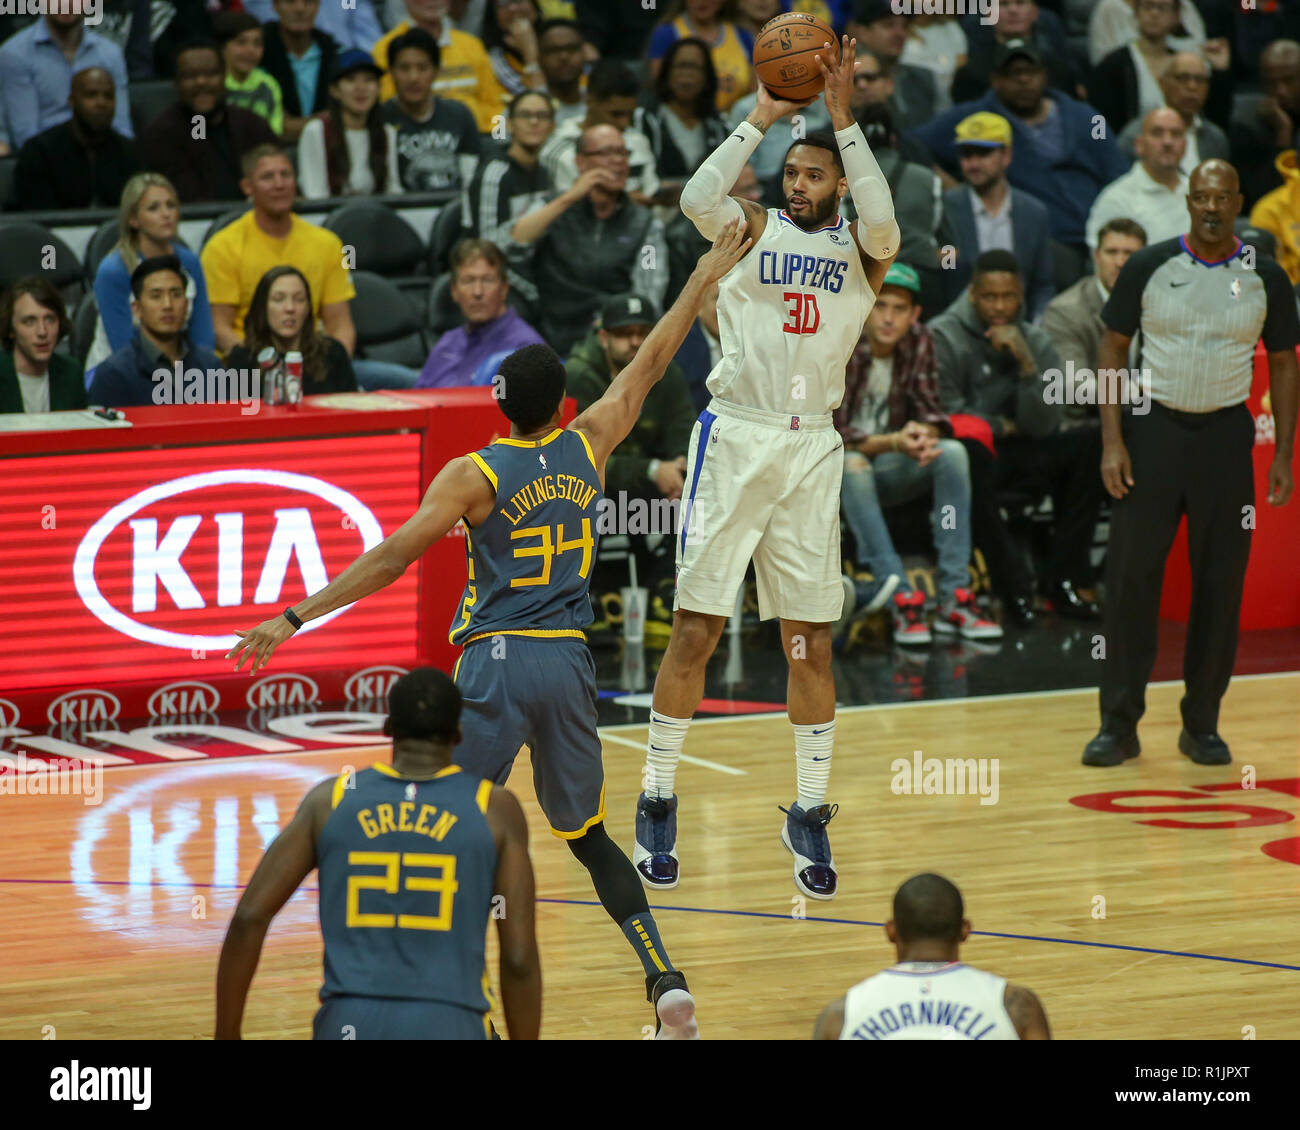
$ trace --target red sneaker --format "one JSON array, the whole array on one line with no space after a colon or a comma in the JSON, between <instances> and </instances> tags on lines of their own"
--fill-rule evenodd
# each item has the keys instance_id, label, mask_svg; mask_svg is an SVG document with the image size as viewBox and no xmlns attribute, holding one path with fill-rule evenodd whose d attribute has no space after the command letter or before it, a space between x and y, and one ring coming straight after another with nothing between
<instances>
[{"instance_id":1,"label":"red sneaker","mask_svg":"<svg viewBox=\"0 0 1300 1130\"><path fill-rule=\"evenodd\" d=\"M942 605L933 625L934 632L949 635L957 634L966 639L1000 639L1004 634L1001 626L981 615L977 607L974 594L968 588L957 588L953 600Z\"/></svg>"},{"instance_id":2,"label":"red sneaker","mask_svg":"<svg viewBox=\"0 0 1300 1130\"><path fill-rule=\"evenodd\" d=\"M932 635L925 617L925 600L923 592L915 591L904 593L896 593L893 598L894 642L906 646L929 645L932 641Z\"/></svg>"}]
</instances>

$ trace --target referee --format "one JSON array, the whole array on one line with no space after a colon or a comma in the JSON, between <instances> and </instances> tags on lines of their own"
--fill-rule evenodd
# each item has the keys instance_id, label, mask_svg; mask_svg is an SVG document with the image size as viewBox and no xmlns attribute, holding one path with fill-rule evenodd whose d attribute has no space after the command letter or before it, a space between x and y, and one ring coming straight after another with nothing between
<instances>
[{"instance_id":1,"label":"referee","mask_svg":"<svg viewBox=\"0 0 1300 1130\"><path fill-rule=\"evenodd\" d=\"M1234 235L1234 222L1243 205L1236 169L1220 159L1199 163L1190 178L1187 198L1190 232L1137 252L1125 264L1101 314L1105 327L1098 368L1103 447L1101 475L1114 503L1110 526L1104 612L1105 654L1100 685L1101 732L1084 748L1084 765L1115 766L1140 753L1136 727L1145 710L1145 690L1157 653L1157 618L1166 559L1182 516L1186 513L1193 592L1185 646L1180 751L1197 764L1229 764L1231 751L1217 732L1220 702L1232 674L1255 502L1252 454L1256 425L1245 403L1251 387L1255 347L1261 336L1268 353L1272 407L1276 423L1276 454L1269 471L1268 503L1281 507L1293 494L1292 460L1297 418L1297 346L1300 336L1296 299L1283 269L1272 258L1255 258ZM1150 413L1121 415L1121 404L1102 401L1101 372L1126 366L1131 337L1141 330L1140 372L1150 380Z\"/></svg>"}]
</instances>

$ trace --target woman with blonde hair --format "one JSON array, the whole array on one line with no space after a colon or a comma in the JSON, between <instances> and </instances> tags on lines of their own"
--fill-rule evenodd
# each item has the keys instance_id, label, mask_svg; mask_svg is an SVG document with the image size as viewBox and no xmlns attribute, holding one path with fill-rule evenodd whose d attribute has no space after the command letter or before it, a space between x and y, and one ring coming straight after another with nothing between
<instances>
[{"instance_id":1,"label":"woman with blonde hair","mask_svg":"<svg viewBox=\"0 0 1300 1130\"><path fill-rule=\"evenodd\" d=\"M209 351L215 350L215 335L205 280L198 256L176 239L180 218L179 197L168 178L155 172L141 172L131 178L122 191L119 208L119 239L113 250L99 264L93 286L99 314L96 334L85 364L88 373L105 358L128 343L134 330L130 276L142 259L175 253L186 272L186 293L189 304L189 319L184 333L191 344Z\"/></svg>"}]
</instances>

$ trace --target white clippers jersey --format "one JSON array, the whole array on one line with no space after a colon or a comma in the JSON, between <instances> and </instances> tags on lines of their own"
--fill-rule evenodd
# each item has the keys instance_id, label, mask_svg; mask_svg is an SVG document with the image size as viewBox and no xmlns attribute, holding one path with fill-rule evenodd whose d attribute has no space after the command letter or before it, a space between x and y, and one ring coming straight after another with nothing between
<instances>
[{"instance_id":1,"label":"white clippers jersey","mask_svg":"<svg viewBox=\"0 0 1300 1130\"><path fill-rule=\"evenodd\" d=\"M844 1024L839 1038L869 1040L1014 1040L1020 1038L1004 1006L1005 978L958 963L912 962L894 966L852 987L845 996Z\"/></svg>"},{"instance_id":2,"label":"white clippers jersey","mask_svg":"<svg viewBox=\"0 0 1300 1130\"><path fill-rule=\"evenodd\" d=\"M738 405L787 415L822 415L838 407L843 397L846 364L858 342L875 297L868 284L857 245L843 216L817 231L805 232L782 210L768 209L764 234L739 263L721 280L717 309L723 357L706 381L711 394Z\"/></svg>"}]
</instances>

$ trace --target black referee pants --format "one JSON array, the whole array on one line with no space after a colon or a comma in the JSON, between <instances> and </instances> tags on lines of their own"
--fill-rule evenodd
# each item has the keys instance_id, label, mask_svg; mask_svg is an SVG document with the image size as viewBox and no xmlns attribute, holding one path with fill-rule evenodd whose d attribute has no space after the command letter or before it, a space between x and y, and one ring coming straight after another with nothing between
<instances>
[{"instance_id":1,"label":"black referee pants","mask_svg":"<svg viewBox=\"0 0 1300 1130\"><path fill-rule=\"evenodd\" d=\"M1185 728L1195 734L1217 731L1220 702L1231 677L1238 640L1238 624L1251 538L1245 515L1255 502L1252 451L1255 435L1254 419L1244 404L1205 414L1177 413L1153 401L1149 415L1125 417L1122 434L1130 456L1134 486L1113 505L1106 567L1104 615L1105 653L1100 688L1101 729L1120 735L1133 734L1145 709L1145 690L1157 653L1157 622L1167 555L1183 515L1187 514L1192 593L1184 656L1185 694L1180 707Z\"/></svg>"}]
</instances>

